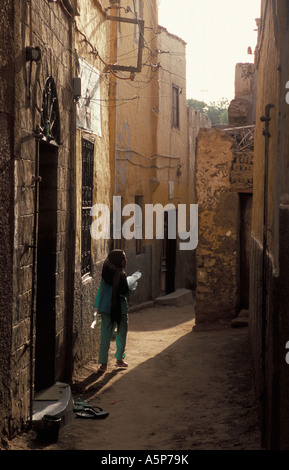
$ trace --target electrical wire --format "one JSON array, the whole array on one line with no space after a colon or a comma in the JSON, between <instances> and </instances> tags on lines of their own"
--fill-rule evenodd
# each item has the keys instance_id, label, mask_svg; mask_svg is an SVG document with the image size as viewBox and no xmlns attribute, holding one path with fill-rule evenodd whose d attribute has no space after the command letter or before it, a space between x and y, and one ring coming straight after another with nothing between
<instances>
[{"instance_id":1,"label":"electrical wire","mask_svg":"<svg viewBox=\"0 0 289 470\"><path fill-rule=\"evenodd\" d=\"M71 18L73 18L72 14L68 11L63 2L63 0L59 0L61 6L67 15Z\"/></svg>"},{"instance_id":2,"label":"electrical wire","mask_svg":"<svg viewBox=\"0 0 289 470\"><path fill-rule=\"evenodd\" d=\"M95 47L88 39L85 33L80 30L77 25L75 19L72 20L78 33L83 37L86 42L91 48L92 51L99 59L109 70L109 72L113 74L116 78L123 80L131 80L131 76L125 77L119 75L114 72L111 65L106 62L100 55ZM147 45L149 44L143 36L145 44L144 48L145 47L148 49L152 56L157 53L159 54L166 53L164 54L180 55L177 53L171 53L170 51L166 51L158 50L154 51ZM63 0L55 0L58 1L65 12L70 18L73 18L72 14L68 11L63 2ZM135 11L134 16L138 21L137 9L136 11L135 0L133 0L134 8ZM122 56L126 56L132 52L136 52L136 48L131 51L127 52ZM155 66L151 62L150 64L142 64L146 65ZM151 42L156 39L152 38L149 42ZM132 35L128 35L123 37L128 37ZM137 58L135 56L130 58ZM129 11L127 8L124 10ZM117 7L120 8L125 8L123 7ZM163 32L163 28L162 30L161 32Z\"/></svg>"},{"instance_id":3,"label":"electrical wire","mask_svg":"<svg viewBox=\"0 0 289 470\"><path fill-rule=\"evenodd\" d=\"M76 23L77 22L74 22L77 32L84 38L87 43L91 48L92 49L92 53L96 55L103 64L104 65L109 69L110 73L116 77L117 78L123 80L129 80L131 79L130 75L129 77L121 77L116 74L113 70L111 65L106 63L102 58L97 50L87 38L85 34L79 29Z\"/></svg>"},{"instance_id":4,"label":"electrical wire","mask_svg":"<svg viewBox=\"0 0 289 470\"><path fill-rule=\"evenodd\" d=\"M111 65L101 57L97 49L87 37L87 35L80 28L70 12L66 8L62 0L55 0L55 3L58 2L65 13L72 21L75 27L76 31L80 34L83 39L89 46L93 55L105 66L106 72L100 72L100 76L105 76L109 73L113 74L117 79L128 82L129 86L140 91L148 87L153 80L158 79L159 83L169 83L155 75L156 71L161 70L184 80L185 78L166 69L159 62L154 64L151 60L151 56L158 54L162 54L181 55L176 52L171 52L168 50L163 51L161 50L153 50L147 46L148 42L145 40L145 45L149 51L146 59L142 66L143 67L148 67L148 73L150 70L151 73L146 74L146 78L142 74L143 79L138 73L133 81L130 76L122 76L120 72L116 74ZM170 95L146 96L139 96L134 94L132 97L126 98L118 99L119 102L117 106L136 100L154 98L170 98ZM62 44L63 48L68 51L71 56L75 57L75 51L73 51L64 44ZM104 100L97 100L103 107L103 101L107 103L111 107L111 101L116 101L115 99L111 100L108 99ZM153 30L156 35L160 34L152 28L147 27L147 29ZM61 54L62 54L62 50L56 58L58 61ZM46 22L46 26L52 30L50 25ZM133 50L127 53L135 52L135 48ZM155 39L153 37L149 42L151 42ZM40 13L34 10L36 14Z\"/></svg>"},{"instance_id":5,"label":"electrical wire","mask_svg":"<svg viewBox=\"0 0 289 470\"><path fill-rule=\"evenodd\" d=\"M175 159L179 160L179 157L174 157L167 155L165 155L155 154L150 157L147 156L137 151L132 149L117 148L115 149L121 152L133 152L133 153L142 157L150 161L155 159L159 157L163 158L167 158L173 160L171 159Z\"/></svg>"},{"instance_id":6,"label":"electrical wire","mask_svg":"<svg viewBox=\"0 0 289 470\"><path fill-rule=\"evenodd\" d=\"M134 166L140 167L146 169L155 169L159 170L168 169L174 169L179 168L179 165L171 166L167 165L162 167L159 167L155 165L146 166L139 163L133 162L132 160L128 159L123 159L117 158L117 161L124 161L129 163L133 165Z\"/></svg>"}]
</instances>

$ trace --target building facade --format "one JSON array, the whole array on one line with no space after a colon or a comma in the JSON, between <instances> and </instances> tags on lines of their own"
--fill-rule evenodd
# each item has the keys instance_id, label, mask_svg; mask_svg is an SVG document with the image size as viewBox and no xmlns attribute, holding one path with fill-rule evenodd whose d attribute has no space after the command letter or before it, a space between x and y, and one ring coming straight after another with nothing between
<instances>
[{"instance_id":1,"label":"building facade","mask_svg":"<svg viewBox=\"0 0 289 470\"><path fill-rule=\"evenodd\" d=\"M33 394L59 381L69 381L74 369L78 367L97 350L98 336L89 327L92 320L93 303L99 278L98 264L106 255L108 248L106 240L93 245L89 232L87 214L96 200L109 201L110 180L108 144L108 107L100 107L101 99L107 104L109 91L109 78L105 59L109 57L109 27L105 9L110 2L50 1L32 2L5 1L1 7L1 125L3 138L1 146L2 183L1 264L6 272L1 280L1 302L0 321L1 325L0 422L1 435L11 435L33 416ZM81 91L79 78L84 85L88 83L88 88ZM94 17L93 32L88 19ZM94 89L89 88L94 79Z\"/></svg>"},{"instance_id":2,"label":"building facade","mask_svg":"<svg viewBox=\"0 0 289 470\"><path fill-rule=\"evenodd\" d=\"M262 0L258 42L255 53L255 63L257 71L257 91L254 169L254 189L252 215L250 295L250 341L253 358L257 396L259 400L262 420L263 445L270 449L289 449L288 429L289 417L288 384L289 377L287 357L289 323L288 325L288 162L288 97L287 93L289 70L288 39L289 29L288 2L281 0L277 2Z\"/></svg>"},{"instance_id":3,"label":"building facade","mask_svg":"<svg viewBox=\"0 0 289 470\"><path fill-rule=\"evenodd\" d=\"M58 5L51 5L47 2L5 2L3 7L5 28L0 31L4 35L1 53L4 65L1 83L1 121L6 123L5 134L9 136L9 140L4 139L2 157L6 154L6 166L9 161L10 195L2 210L9 215L9 227L3 228L2 237L11 244L5 250L9 260L9 279L2 278L1 287L4 297L8 291L12 301L1 309L1 322L9 323L9 343L1 351L3 366L1 370L1 394L3 398L1 409L1 429L11 433L32 414L31 404L34 391L45 387L62 377L67 377L69 332L73 302L73 275L70 260L73 256L74 213L71 186L74 170L74 146L71 131L74 127L73 95L70 88L73 77L72 57L70 52L73 46L72 24L66 14L71 14L71 5L67 5L67 13ZM9 41L4 49L8 36Z\"/></svg>"},{"instance_id":4,"label":"building facade","mask_svg":"<svg viewBox=\"0 0 289 470\"><path fill-rule=\"evenodd\" d=\"M114 240L114 246L125 248L129 261L128 266L133 270L141 269L143 275L139 287L131 300L133 304L155 299L159 294L168 294L181 287L193 290L195 284L194 263L195 247L184 250L180 249L179 232L171 239L169 235L171 217L177 221L179 205L185 206L186 231L189 231L190 213L190 204L195 203L193 170L195 157L196 129L203 125L202 119L189 110L186 103L186 43L180 38L171 34L163 27L158 25L156 2L139 2L138 17L145 25L145 32L143 44L134 34L128 34L132 27L130 23L120 22L116 36L119 59L118 73L122 73L122 80L115 80L117 105L111 136L115 131L115 144L111 148L111 160L114 164L113 171L116 175L113 195L121 199L121 210L135 204L142 210L134 226L132 213L122 213L121 226L131 222L131 237L119 233L119 240ZM165 214L158 212L153 219L153 230L151 235L146 234L148 206L166 208ZM135 61L141 53L143 65L141 73L134 74ZM158 222L163 233L157 233ZM130 51L130 63L125 51ZM125 20L127 13L121 13ZM133 3L127 2L133 9ZM126 70L127 62L131 66ZM210 125L204 118L205 125Z\"/></svg>"}]
</instances>

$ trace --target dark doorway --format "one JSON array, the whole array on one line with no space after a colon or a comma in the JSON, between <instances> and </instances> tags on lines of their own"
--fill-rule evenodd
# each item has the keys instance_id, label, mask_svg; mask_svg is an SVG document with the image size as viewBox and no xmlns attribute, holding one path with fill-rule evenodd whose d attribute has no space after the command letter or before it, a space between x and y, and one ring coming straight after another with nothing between
<instances>
[{"instance_id":1,"label":"dark doorway","mask_svg":"<svg viewBox=\"0 0 289 470\"><path fill-rule=\"evenodd\" d=\"M166 280L166 293L168 294L175 291L175 268L176 246L176 240L174 239L167 239L167 254L166 259L167 263Z\"/></svg>"},{"instance_id":2,"label":"dark doorway","mask_svg":"<svg viewBox=\"0 0 289 470\"><path fill-rule=\"evenodd\" d=\"M56 302L56 252L57 230L57 175L58 147L40 142L39 147L39 174L42 180L39 186L39 206L38 229L37 266L37 285L36 308L36 333L35 356L35 391L54 385L55 373L55 343L56 321L55 300Z\"/></svg>"},{"instance_id":3,"label":"dark doorway","mask_svg":"<svg viewBox=\"0 0 289 470\"><path fill-rule=\"evenodd\" d=\"M240 310L249 310L249 281L250 259L250 245L251 229L252 207L252 194L244 193L240 193Z\"/></svg>"},{"instance_id":4,"label":"dark doorway","mask_svg":"<svg viewBox=\"0 0 289 470\"><path fill-rule=\"evenodd\" d=\"M164 211L164 237L162 259L162 293L167 294L174 292L175 288L175 272L176 250L176 239L168 239L168 212Z\"/></svg>"}]
</instances>

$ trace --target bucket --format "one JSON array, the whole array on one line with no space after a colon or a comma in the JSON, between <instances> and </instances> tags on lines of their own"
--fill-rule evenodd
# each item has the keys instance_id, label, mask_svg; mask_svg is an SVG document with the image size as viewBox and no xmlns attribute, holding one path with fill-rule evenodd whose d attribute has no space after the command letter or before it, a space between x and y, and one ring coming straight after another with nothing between
<instances>
[{"instance_id":1,"label":"bucket","mask_svg":"<svg viewBox=\"0 0 289 470\"><path fill-rule=\"evenodd\" d=\"M43 442L50 443L56 442L58 439L59 431L61 422L61 418L59 416L53 415L44 415L42 418L40 425L40 428L38 432L37 439Z\"/></svg>"}]
</instances>

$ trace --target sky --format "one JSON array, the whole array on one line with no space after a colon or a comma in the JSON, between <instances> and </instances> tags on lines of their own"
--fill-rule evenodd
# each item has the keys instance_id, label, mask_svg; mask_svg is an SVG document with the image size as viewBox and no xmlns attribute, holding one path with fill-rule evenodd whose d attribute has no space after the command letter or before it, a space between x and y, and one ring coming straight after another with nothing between
<instances>
[{"instance_id":1,"label":"sky","mask_svg":"<svg viewBox=\"0 0 289 470\"><path fill-rule=\"evenodd\" d=\"M187 79L187 99L193 98L208 103L226 98L231 101L234 97L235 64L242 62L254 62L254 51L257 39L256 24L255 19L260 17L261 0L243 0L239 2L231 0L159 0L159 24L164 27L171 33L176 35L186 41ZM252 48L253 56L247 53L248 46Z\"/></svg>"}]
</instances>

